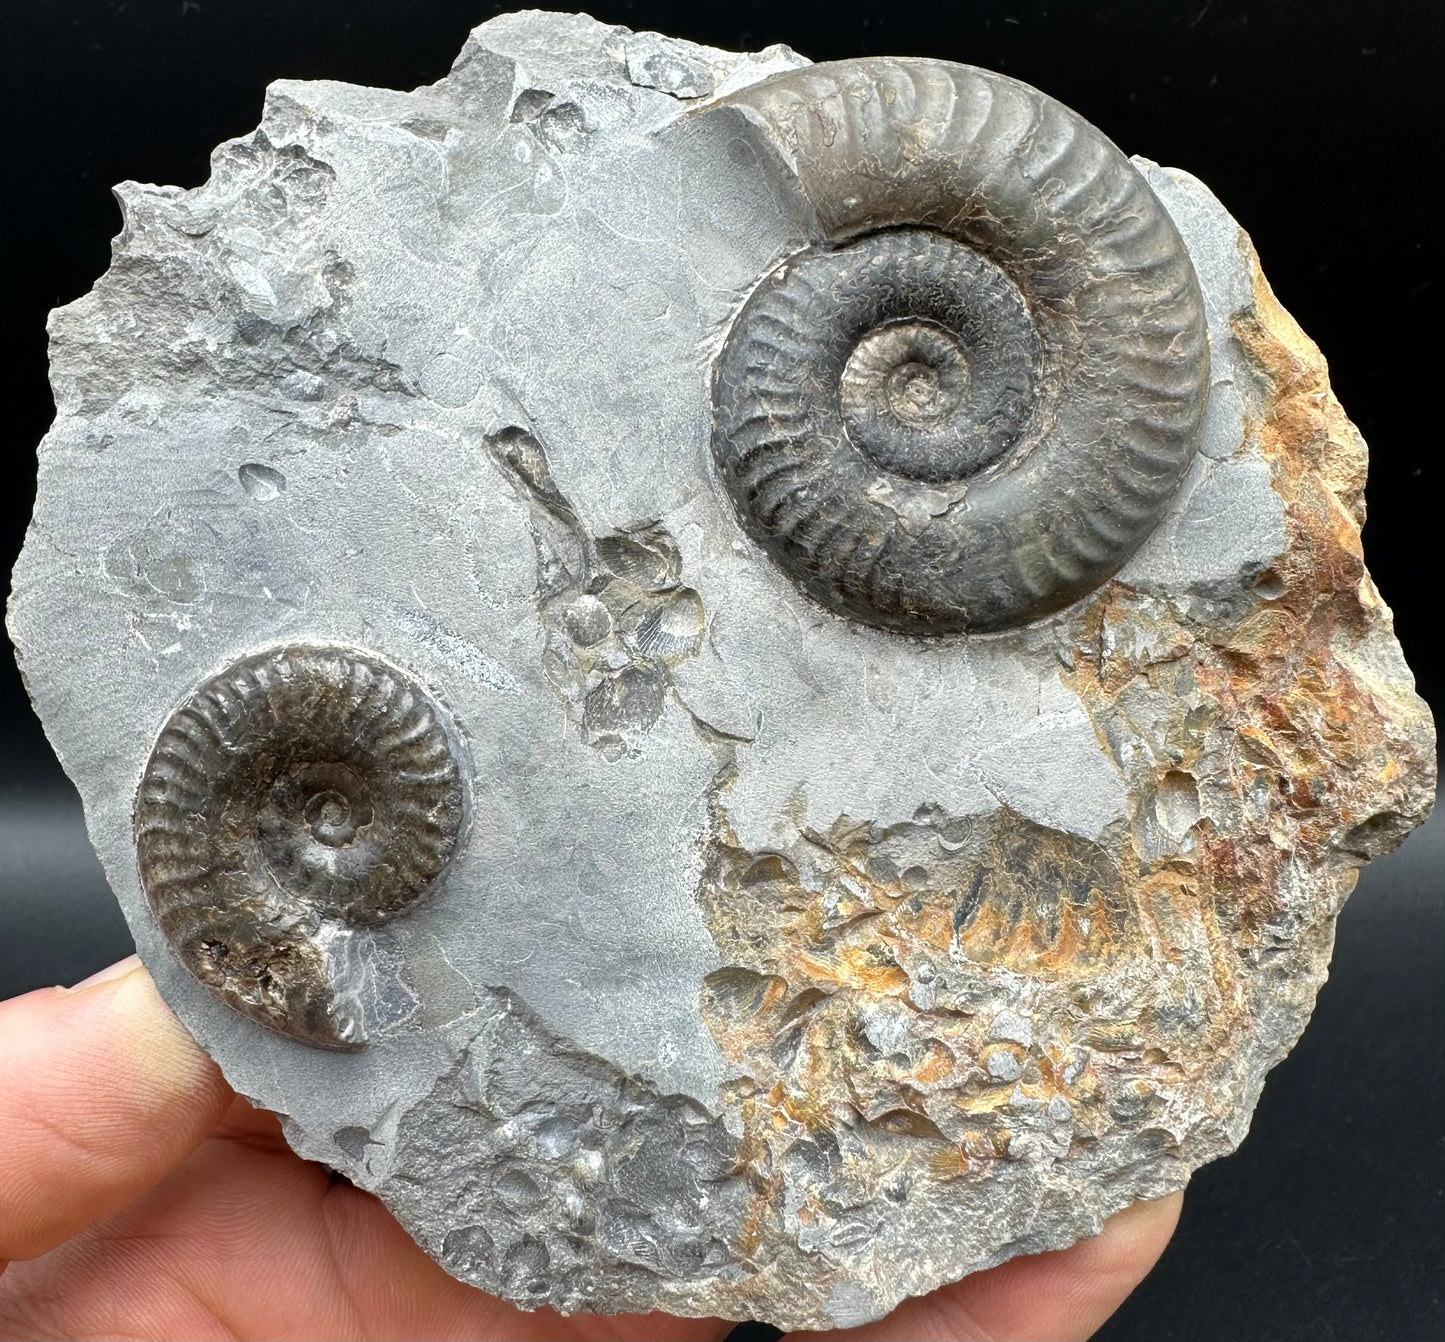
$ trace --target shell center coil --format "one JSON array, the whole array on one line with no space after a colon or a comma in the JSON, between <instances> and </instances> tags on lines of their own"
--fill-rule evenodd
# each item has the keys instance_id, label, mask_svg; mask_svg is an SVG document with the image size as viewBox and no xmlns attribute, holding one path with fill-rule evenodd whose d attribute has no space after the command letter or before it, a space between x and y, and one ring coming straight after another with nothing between
<instances>
[{"instance_id":1,"label":"shell center coil","mask_svg":"<svg viewBox=\"0 0 1445 1342\"><path fill-rule=\"evenodd\" d=\"M759 398L781 377L797 387L813 411L838 420L847 442L879 469L908 480L940 483L964 479L1005 456L1022 438L1032 417L1042 346L1022 294L1003 270L967 245L928 228L894 228L794 257L772 274L746 308L732 337L749 345L749 365L757 371ZM790 322L792 342L774 338Z\"/></svg>"},{"instance_id":2,"label":"shell center coil","mask_svg":"<svg viewBox=\"0 0 1445 1342\"><path fill-rule=\"evenodd\" d=\"M890 461L886 436L878 428L891 423L896 432L932 429L957 412L970 387L968 359L957 338L945 328L924 320L894 322L866 334L853 349L840 381L841 412L851 441L882 466L908 474L908 461Z\"/></svg>"}]
</instances>

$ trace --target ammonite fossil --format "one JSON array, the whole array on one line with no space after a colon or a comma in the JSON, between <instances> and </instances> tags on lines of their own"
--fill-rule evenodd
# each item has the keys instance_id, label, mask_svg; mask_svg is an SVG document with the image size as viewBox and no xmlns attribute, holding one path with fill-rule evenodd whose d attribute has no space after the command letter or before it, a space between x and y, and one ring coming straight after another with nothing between
<instances>
[{"instance_id":1,"label":"ammonite fossil","mask_svg":"<svg viewBox=\"0 0 1445 1342\"><path fill-rule=\"evenodd\" d=\"M779 265L753 292L731 329L716 370L714 458L746 530L806 593L840 614L908 634L1000 629L1049 614L1101 584L1140 545L1164 512L1196 451L1208 387L1208 352L1202 298L1190 259L1172 221L1139 172L1106 137L1056 101L1003 75L936 61L874 59L800 69L748 88L729 101L768 128L817 215L825 240Z\"/></svg>"},{"instance_id":2,"label":"ammonite fossil","mask_svg":"<svg viewBox=\"0 0 1445 1342\"><path fill-rule=\"evenodd\" d=\"M408 908L434 884L455 848L464 821L463 787L451 733L439 708L412 678L371 654L347 647L297 645L246 656L200 685L164 724L145 770L134 815L137 849L144 890L167 938L191 971L226 1002L265 1024L313 1044L346 1049L363 1043L363 1023L337 1000L335 960L349 930L388 920Z\"/></svg>"}]
</instances>

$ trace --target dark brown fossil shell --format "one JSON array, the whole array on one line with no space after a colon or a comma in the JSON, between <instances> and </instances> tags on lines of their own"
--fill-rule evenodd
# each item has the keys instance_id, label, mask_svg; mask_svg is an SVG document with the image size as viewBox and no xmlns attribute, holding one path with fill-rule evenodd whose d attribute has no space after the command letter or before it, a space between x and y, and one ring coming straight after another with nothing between
<instances>
[{"instance_id":1,"label":"dark brown fossil shell","mask_svg":"<svg viewBox=\"0 0 1445 1342\"><path fill-rule=\"evenodd\" d=\"M444 869L460 837L464 816L463 784L451 733L437 705L412 678L373 655L350 647L297 645L249 655L204 682L175 710L161 731L140 783L134 818L140 877L163 932L189 970L227 1003L261 1022L312 1044L346 1049L364 1042L364 1022L341 1002L338 979L350 976L343 954L351 931L395 917L423 895Z\"/></svg>"},{"instance_id":2,"label":"dark brown fossil shell","mask_svg":"<svg viewBox=\"0 0 1445 1342\"><path fill-rule=\"evenodd\" d=\"M1088 123L1043 93L992 72L934 61L877 58L821 65L779 75L726 99L770 138L815 210L822 241L778 266L755 290L731 327L715 372L714 459L744 527L804 592L838 613L898 632L922 634L1009 628L1058 610L1101 584L1136 550L1161 518L1196 453L1208 390L1208 348L1202 296L1188 253L1164 207L1124 154Z\"/></svg>"}]
</instances>

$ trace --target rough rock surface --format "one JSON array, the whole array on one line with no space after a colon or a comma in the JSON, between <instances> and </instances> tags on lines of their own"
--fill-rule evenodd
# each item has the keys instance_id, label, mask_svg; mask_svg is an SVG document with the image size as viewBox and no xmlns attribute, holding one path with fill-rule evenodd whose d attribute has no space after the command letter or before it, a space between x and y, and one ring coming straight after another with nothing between
<instances>
[{"instance_id":1,"label":"rough rock surface","mask_svg":"<svg viewBox=\"0 0 1445 1342\"><path fill-rule=\"evenodd\" d=\"M748 545L709 475L710 371L734 313L760 277L815 235L807 205L751 126L708 102L802 60L783 48L745 57L560 15L524 14L479 27L446 80L411 93L287 81L272 86L259 130L216 150L210 182L192 191L125 184L113 266L88 296L53 314L56 425L41 447L37 511L15 579L9 620L38 712L85 802L90 833L160 989L239 1090L283 1115L291 1144L381 1196L420 1243L455 1275L529 1306L763 1317L788 1328L848 1325L1010 1255L1072 1243L1132 1199L1159 1197L1241 1141L1266 1074L1300 1035L1327 969L1335 916L1363 861L1397 843L1432 802L1433 731L1361 559L1365 447L1330 392L1321 355L1274 301L1241 229L1193 177L1139 162L1188 245L1207 303L1213 373L1203 446L1166 520L1114 580L1060 614L1004 634L921 643L850 623L817 609ZM218 667L266 646L322 637L372 649L422 680L453 717L471 769L470 828L439 889L353 946L344 984L369 1042L350 1053L320 1051L244 1018L207 993L166 947L140 885L131 822L138 780L166 715Z\"/></svg>"}]
</instances>

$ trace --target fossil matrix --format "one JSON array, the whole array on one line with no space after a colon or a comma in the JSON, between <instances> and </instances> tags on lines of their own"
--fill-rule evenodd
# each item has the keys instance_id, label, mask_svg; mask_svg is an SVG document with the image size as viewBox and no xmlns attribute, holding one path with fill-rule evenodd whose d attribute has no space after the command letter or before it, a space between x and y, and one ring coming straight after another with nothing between
<instances>
[{"instance_id":1,"label":"fossil matrix","mask_svg":"<svg viewBox=\"0 0 1445 1342\"><path fill-rule=\"evenodd\" d=\"M210 181L193 191L127 184L112 270L52 322L56 416L9 617L29 685L145 959L168 1000L241 1091L283 1115L291 1144L377 1194L447 1271L526 1306L762 1317L787 1328L848 1325L1010 1255L1072 1243L1133 1199L1161 1196L1241 1140L1265 1076L1303 1030L1357 866L1397 843L1430 807L1434 735L1360 556L1365 447L1331 395L1320 355L1274 302L1241 229L1191 176L1134 159L1051 98L1002 76L936 61L869 59L814 67L783 47L741 56L564 15L528 13L484 23L445 80L410 93L286 81L271 87L260 130L217 149Z\"/></svg>"}]
</instances>

